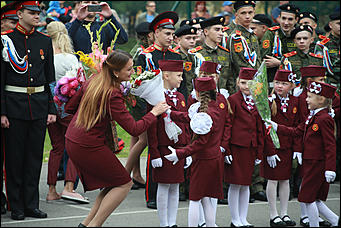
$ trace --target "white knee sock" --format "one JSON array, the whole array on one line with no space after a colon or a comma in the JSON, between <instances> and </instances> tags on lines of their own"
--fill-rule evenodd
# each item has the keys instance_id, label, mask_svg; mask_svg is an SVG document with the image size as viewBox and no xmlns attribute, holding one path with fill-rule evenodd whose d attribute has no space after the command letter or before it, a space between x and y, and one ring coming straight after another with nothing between
<instances>
[{"instance_id":1,"label":"white knee sock","mask_svg":"<svg viewBox=\"0 0 341 228\"><path fill-rule=\"evenodd\" d=\"M230 184L228 191L228 205L230 209L231 217L231 222L236 226L241 226L243 225L240 219L239 212L239 197L240 189L241 185Z\"/></svg>"},{"instance_id":2,"label":"white knee sock","mask_svg":"<svg viewBox=\"0 0 341 228\"><path fill-rule=\"evenodd\" d=\"M162 227L169 226L168 221L167 215L168 205L168 194L170 186L170 184L164 184L158 183L157 192L157 206L158 214L160 222L160 227Z\"/></svg>"},{"instance_id":3,"label":"white knee sock","mask_svg":"<svg viewBox=\"0 0 341 228\"><path fill-rule=\"evenodd\" d=\"M201 201L200 200L199 207L199 220L198 225L203 226L201 225L205 224L205 218L203 208Z\"/></svg>"},{"instance_id":4,"label":"white knee sock","mask_svg":"<svg viewBox=\"0 0 341 228\"><path fill-rule=\"evenodd\" d=\"M339 217L332 211L321 201L317 200L319 201L316 201L316 205L318 209L319 213L321 213L332 225L333 226L337 226Z\"/></svg>"},{"instance_id":5,"label":"white knee sock","mask_svg":"<svg viewBox=\"0 0 341 228\"><path fill-rule=\"evenodd\" d=\"M267 183L266 189L266 193L268 201L270 215L270 219L272 219L277 216L278 216L277 207L276 209L277 193L277 185L278 181L274 180L268 180ZM276 220L275 222L277 222Z\"/></svg>"},{"instance_id":6,"label":"white knee sock","mask_svg":"<svg viewBox=\"0 0 341 228\"><path fill-rule=\"evenodd\" d=\"M249 202L250 193L249 186L241 186L240 190L239 199L239 212L240 220L244 226L246 225L250 225L252 224L248 223L247 218Z\"/></svg>"},{"instance_id":7,"label":"white knee sock","mask_svg":"<svg viewBox=\"0 0 341 228\"><path fill-rule=\"evenodd\" d=\"M190 200L189 204L188 217L188 227L196 227L198 226L199 218L199 213L200 201L194 201Z\"/></svg>"},{"instance_id":8,"label":"white knee sock","mask_svg":"<svg viewBox=\"0 0 341 228\"><path fill-rule=\"evenodd\" d=\"M213 208L214 211L213 212L215 217L214 217L216 221L216 215L217 205L218 199L216 198L211 198L210 196L210 198Z\"/></svg>"},{"instance_id":9,"label":"white knee sock","mask_svg":"<svg viewBox=\"0 0 341 228\"><path fill-rule=\"evenodd\" d=\"M280 208L281 218L283 218L283 216L287 215L288 203L289 199L290 189L289 180L282 180L280 181L279 182L279 192L280 204Z\"/></svg>"},{"instance_id":10,"label":"white knee sock","mask_svg":"<svg viewBox=\"0 0 341 228\"><path fill-rule=\"evenodd\" d=\"M304 203L306 204L307 212L309 219L309 226L312 227L318 227L319 225L319 214L318 209L316 205L316 202L312 202L314 203Z\"/></svg>"},{"instance_id":11,"label":"white knee sock","mask_svg":"<svg viewBox=\"0 0 341 228\"><path fill-rule=\"evenodd\" d=\"M205 218L207 228L208 227L215 227L215 218L213 205L212 205L210 197L205 197L201 199L201 200L203 207Z\"/></svg>"},{"instance_id":12,"label":"white knee sock","mask_svg":"<svg viewBox=\"0 0 341 228\"><path fill-rule=\"evenodd\" d=\"M170 184L168 199L168 223L170 227L176 224L176 220L178 207L179 201L179 184Z\"/></svg>"}]
</instances>

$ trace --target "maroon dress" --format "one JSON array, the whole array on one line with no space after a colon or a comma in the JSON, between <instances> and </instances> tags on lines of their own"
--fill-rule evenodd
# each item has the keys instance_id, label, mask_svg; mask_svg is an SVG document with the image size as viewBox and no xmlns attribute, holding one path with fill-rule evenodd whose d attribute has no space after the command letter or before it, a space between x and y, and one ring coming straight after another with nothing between
<instances>
[{"instance_id":1,"label":"maroon dress","mask_svg":"<svg viewBox=\"0 0 341 228\"><path fill-rule=\"evenodd\" d=\"M140 121L135 121L134 119L127 110L124 103L124 97L119 89L114 89L108 103L107 115L94 125L91 129L87 131L83 128L79 128L74 125L78 116L78 110L75 114L66 132L66 149L70 157L78 170L85 191L93 190L106 187L113 187L120 186L127 183L131 180L130 176L114 153L105 144L105 131L111 120L115 120L122 128L130 134L136 137L145 131L152 123L156 121L156 117L151 113L147 113ZM77 109L80 101L85 90L85 86L82 86L70 100L65 107L65 111L69 113L74 113Z\"/></svg>"},{"instance_id":2,"label":"maroon dress","mask_svg":"<svg viewBox=\"0 0 341 228\"><path fill-rule=\"evenodd\" d=\"M325 178L325 171L336 171L336 142L334 134L334 128L335 126L333 118L329 115L327 109L323 109L314 115L307 123L303 122L296 128L292 128L282 125L278 125L278 129L277 131L279 135L293 135L293 137L299 137L303 135L303 144L304 148L303 152L302 175L303 175L302 182L298 198L298 202L311 203L317 200L321 200L326 201L329 189L329 184Z\"/></svg>"},{"instance_id":3,"label":"maroon dress","mask_svg":"<svg viewBox=\"0 0 341 228\"><path fill-rule=\"evenodd\" d=\"M260 175L266 179L275 180L287 180L291 177L292 162L293 152L302 152L302 137L296 137L280 135L279 138L280 145L280 149L270 150L270 151L266 149L264 152L263 159L264 162L261 163ZM282 109L280 99L277 95L273 102L276 102L277 108L277 112L276 116L272 116L272 120L276 123L291 127L297 127L300 121L299 110L299 102L298 98L291 95L289 95L288 106L285 113ZM267 161L267 156L271 156L275 154L278 155L281 161L277 162L277 166L274 168L270 167Z\"/></svg>"},{"instance_id":4,"label":"maroon dress","mask_svg":"<svg viewBox=\"0 0 341 228\"><path fill-rule=\"evenodd\" d=\"M152 171L153 182L158 183L172 184L176 183L180 183L184 181L184 158L175 164L164 158L164 156L170 154L171 152L168 148L168 146L172 146L174 148L180 148L185 146L189 143L190 139L189 125L187 123L179 122L174 120L178 127L180 127L182 131L182 134L178 136L178 142L174 144L174 141L169 139L165 131L165 123L163 118L159 116L157 122L153 123L147 131L149 152L151 157L151 160L159 158L163 159L162 160L162 167L153 168ZM174 92L175 99L177 99L176 106L172 100L169 96L165 94L167 104L171 106L171 111L177 111L186 112L187 109L184 97L180 92ZM148 110L152 108L148 105Z\"/></svg>"}]
</instances>

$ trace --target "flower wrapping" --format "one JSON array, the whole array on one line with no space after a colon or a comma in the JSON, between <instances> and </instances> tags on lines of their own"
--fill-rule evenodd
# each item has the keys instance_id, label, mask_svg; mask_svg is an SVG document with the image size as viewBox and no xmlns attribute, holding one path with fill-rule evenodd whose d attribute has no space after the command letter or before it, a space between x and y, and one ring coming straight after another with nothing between
<instances>
[{"instance_id":1,"label":"flower wrapping","mask_svg":"<svg viewBox=\"0 0 341 228\"><path fill-rule=\"evenodd\" d=\"M130 92L134 95L144 99L150 104L154 106L160 102L166 101L163 84L162 73L160 70L156 70L152 71L145 71L136 78L133 83ZM167 135L169 139L174 141L176 143L178 140L178 136L182 133L181 129L171 119L169 115L165 115L164 118L165 126L165 130Z\"/></svg>"},{"instance_id":2,"label":"flower wrapping","mask_svg":"<svg viewBox=\"0 0 341 228\"><path fill-rule=\"evenodd\" d=\"M271 120L271 112L268 101L268 91L267 72L265 62L263 61L253 79L248 81L248 86L252 97L254 101L257 108L259 114L263 120L263 121L270 120ZM271 128L269 133L276 149L280 149L280 144L278 136L276 132L273 128Z\"/></svg>"}]
</instances>

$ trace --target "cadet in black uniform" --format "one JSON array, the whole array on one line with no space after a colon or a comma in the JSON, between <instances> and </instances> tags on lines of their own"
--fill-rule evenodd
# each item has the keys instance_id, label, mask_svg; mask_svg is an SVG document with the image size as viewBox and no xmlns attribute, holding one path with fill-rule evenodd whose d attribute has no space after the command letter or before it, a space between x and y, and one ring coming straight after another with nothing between
<instances>
[{"instance_id":1,"label":"cadet in black uniform","mask_svg":"<svg viewBox=\"0 0 341 228\"><path fill-rule=\"evenodd\" d=\"M56 111L50 89L49 84L55 81L55 77L52 42L50 38L46 35L36 31L34 27L38 24L40 10L39 5L39 1L24 1L26 2L15 1L19 22L15 28L1 34L1 50L7 54L2 55L1 62L1 126L5 128L6 146L5 164L6 168L6 181L8 201L8 206L11 211L11 218L15 220L23 220L26 216L38 218L46 218L47 214L39 210L39 182L42 163L44 142L47 124L55 122L56 118Z\"/></svg>"}]
</instances>

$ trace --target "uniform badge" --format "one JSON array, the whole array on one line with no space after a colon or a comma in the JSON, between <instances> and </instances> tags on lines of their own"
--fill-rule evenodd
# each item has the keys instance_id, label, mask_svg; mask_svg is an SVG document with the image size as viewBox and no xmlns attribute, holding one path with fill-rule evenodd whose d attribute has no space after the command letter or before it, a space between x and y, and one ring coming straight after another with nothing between
<instances>
[{"instance_id":1,"label":"uniform badge","mask_svg":"<svg viewBox=\"0 0 341 228\"><path fill-rule=\"evenodd\" d=\"M268 48L269 46L269 40L264 40L263 43L263 48Z\"/></svg>"},{"instance_id":2,"label":"uniform badge","mask_svg":"<svg viewBox=\"0 0 341 228\"><path fill-rule=\"evenodd\" d=\"M240 52L243 50L243 47L241 42L234 44L235 52L239 53Z\"/></svg>"},{"instance_id":3,"label":"uniform badge","mask_svg":"<svg viewBox=\"0 0 341 228\"><path fill-rule=\"evenodd\" d=\"M317 130L318 132L319 126L318 128L318 124L314 124L312 127L312 130L316 132Z\"/></svg>"},{"instance_id":4,"label":"uniform badge","mask_svg":"<svg viewBox=\"0 0 341 228\"><path fill-rule=\"evenodd\" d=\"M294 107L293 109L293 113L296 114L297 112L297 107Z\"/></svg>"},{"instance_id":5,"label":"uniform badge","mask_svg":"<svg viewBox=\"0 0 341 228\"><path fill-rule=\"evenodd\" d=\"M45 59L44 54L44 53L43 49L40 49L40 51L41 59L44 60Z\"/></svg>"},{"instance_id":6,"label":"uniform badge","mask_svg":"<svg viewBox=\"0 0 341 228\"><path fill-rule=\"evenodd\" d=\"M181 101L181 104L184 108L186 105L184 101Z\"/></svg>"},{"instance_id":7,"label":"uniform badge","mask_svg":"<svg viewBox=\"0 0 341 228\"><path fill-rule=\"evenodd\" d=\"M137 66L136 73L138 75L140 75L142 72L142 67L141 66Z\"/></svg>"},{"instance_id":8,"label":"uniform badge","mask_svg":"<svg viewBox=\"0 0 341 228\"><path fill-rule=\"evenodd\" d=\"M219 106L222 110L223 109L225 108L225 105L222 103L220 103Z\"/></svg>"},{"instance_id":9,"label":"uniform badge","mask_svg":"<svg viewBox=\"0 0 341 228\"><path fill-rule=\"evenodd\" d=\"M192 68L192 62L185 62L184 68L187 72L191 70Z\"/></svg>"}]
</instances>

